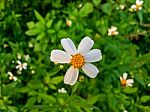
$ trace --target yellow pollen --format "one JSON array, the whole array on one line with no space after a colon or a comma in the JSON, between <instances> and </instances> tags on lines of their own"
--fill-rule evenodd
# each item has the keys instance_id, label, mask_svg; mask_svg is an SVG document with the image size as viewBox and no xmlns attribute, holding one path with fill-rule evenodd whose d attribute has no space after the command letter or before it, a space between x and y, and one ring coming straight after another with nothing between
<instances>
[{"instance_id":1,"label":"yellow pollen","mask_svg":"<svg viewBox=\"0 0 150 112\"><path fill-rule=\"evenodd\" d=\"M79 54L75 54L74 56L73 54L71 61L71 65L75 67L73 68L80 68L84 65L85 61L83 56Z\"/></svg>"},{"instance_id":2,"label":"yellow pollen","mask_svg":"<svg viewBox=\"0 0 150 112\"><path fill-rule=\"evenodd\" d=\"M124 80L121 80L121 82L122 86L126 86L126 82L127 84L126 80L122 79Z\"/></svg>"},{"instance_id":3,"label":"yellow pollen","mask_svg":"<svg viewBox=\"0 0 150 112\"><path fill-rule=\"evenodd\" d=\"M137 5L136 3L136 9L139 10L141 6L142 5Z\"/></svg>"}]
</instances>

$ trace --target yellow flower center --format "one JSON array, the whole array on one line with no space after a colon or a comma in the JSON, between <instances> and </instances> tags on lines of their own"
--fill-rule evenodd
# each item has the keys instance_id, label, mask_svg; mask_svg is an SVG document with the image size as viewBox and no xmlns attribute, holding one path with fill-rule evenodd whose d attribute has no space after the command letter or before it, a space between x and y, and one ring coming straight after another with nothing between
<instances>
[{"instance_id":1,"label":"yellow flower center","mask_svg":"<svg viewBox=\"0 0 150 112\"><path fill-rule=\"evenodd\" d=\"M122 86L126 86L126 82L127 83L125 79L121 80L121 82Z\"/></svg>"},{"instance_id":2,"label":"yellow flower center","mask_svg":"<svg viewBox=\"0 0 150 112\"><path fill-rule=\"evenodd\" d=\"M142 5L137 5L136 3L136 9L139 10L141 6Z\"/></svg>"},{"instance_id":3,"label":"yellow flower center","mask_svg":"<svg viewBox=\"0 0 150 112\"><path fill-rule=\"evenodd\" d=\"M71 65L75 67L73 68L80 68L84 65L85 61L83 56L79 54L75 54L74 56L73 54L71 61Z\"/></svg>"}]
</instances>

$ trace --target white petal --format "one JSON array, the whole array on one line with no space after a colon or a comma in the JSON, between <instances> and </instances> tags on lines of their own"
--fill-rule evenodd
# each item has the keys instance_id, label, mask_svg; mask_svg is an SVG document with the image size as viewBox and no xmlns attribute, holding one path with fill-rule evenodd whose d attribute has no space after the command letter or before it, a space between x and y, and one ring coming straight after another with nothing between
<instances>
[{"instance_id":1,"label":"white petal","mask_svg":"<svg viewBox=\"0 0 150 112\"><path fill-rule=\"evenodd\" d=\"M71 59L71 55L70 55L64 51L58 50L53 50L51 53L51 55L50 60L57 63L69 63Z\"/></svg>"},{"instance_id":2,"label":"white petal","mask_svg":"<svg viewBox=\"0 0 150 112\"><path fill-rule=\"evenodd\" d=\"M79 72L79 70L78 69L73 67L72 65L67 71L64 77L64 82L65 84L74 85L77 80Z\"/></svg>"},{"instance_id":3,"label":"white petal","mask_svg":"<svg viewBox=\"0 0 150 112\"><path fill-rule=\"evenodd\" d=\"M123 79L126 80L128 75L127 73L123 73Z\"/></svg>"},{"instance_id":4,"label":"white petal","mask_svg":"<svg viewBox=\"0 0 150 112\"><path fill-rule=\"evenodd\" d=\"M89 53L88 51L88 53L84 55L85 61L86 62L93 62L100 61L102 58L101 51L98 49L92 49L92 51L91 49Z\"/></svg>"},{"instance_id":5,"label":"white petal","mask_svg":"<svg viewBox=\"0 0 150 112\"><path fill-rule=\"evenodd\" d=\"M17 62L20 66L22 64L21 61L18 60Z\"/></svg>"},{"instance_id":6,"label":"white petal","mask_svg":"<svg viewBox=\"0 0 150 112\"><path fill-rule=\"evenodd\" d=\"M17 64L16 69L19 69L21 67L18 65Z\"/></svg>"},{"instance_id":7,"label":"white petal","mask_svg":"<svg viewBox=\"0 0 150 112\"><path fill-rule=\"evenodd\" d=\"M113 26L111 27L111 31L116 31L117 29L117 27Z\"/></svg>"},{"instance_id":8,"label":"white petal","mask_svg":"<svg viewBox=\"0 0 150 112\"><path fill-rule=\"evenodd\" d=\"M99 72L98 68L94 65L90 63L85 63L83 67L82 66L83 71L87 74L86 75L92 78L95 78Z\"/></svg>"},{"instance_id":9,"label":"white petal","mask_svg":"<svg viewBox=\"0 0 150 112\"><path fill-rule=\"evenodd\" d=\"M123 79L120 75L120 81L124 80Z\"/></svg>"},{"instance_id":10,"label":"white petal","mask_svg":"<svg viewBox=\"0 0 150 112\"><path fill-rule=\"evenodd\" d=\"M134 80L132 79L128 79L126 80L128 84L129 82L130 84L134 83Z\"/></svg>"},{"instance_id":11,"label":"white petal","mask_svg":"<svg viewBox=\"0 0 150 112\"><path fill-rule=\"evenodd\" d=\"M76 53L76 48L74 44L71 39L67 38L65 39L61 39L61 44L66 52L72 55Z\"/></svg>"},{"instance_id":12,"label":"white petal","mask_svg":"<svg viewBox=\"0 0 150 112\"><path fill-rule=\"evenodd\" d=\"M132 5L131 7L132 9L136 9L136 5Z\"/></svg>"},{"instance_id":13,"label":"white petal","mask_svg":"<svg viewBox=\"0 0 150 112\"><path fill-rule=\"evenodd\" d=\"M87 37L84 37L81 41L78 47L78 52L82 54L84 54L90 51L90 50L94 44L94 42L91 38Z\"/></svg>"}]
</instances>

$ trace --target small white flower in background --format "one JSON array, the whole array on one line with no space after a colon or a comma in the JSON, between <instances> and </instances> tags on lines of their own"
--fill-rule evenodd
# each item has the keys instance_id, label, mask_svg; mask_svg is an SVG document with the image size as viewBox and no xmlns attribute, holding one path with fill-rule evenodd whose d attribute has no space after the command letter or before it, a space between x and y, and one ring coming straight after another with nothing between
<instances>
[{"instance_id":1,"label":"small white flower in background","mask_svg":"<svg viewBox=\"0 0 150 112\"><path fill-rule=\"evenodd\" d=\"M31 74L35 74L35 70L33 70L32 69Z\"/></svg>"},{"instance_id":2,"label":"small white flower in background","mask_svg":"<svg viewBox=\"0 0 150 112\"><path fill-rule=\"evenodd\" d=\"M69 27L71 27L72 23L72 21L67 19L66 21L66 25Z\"/></svg>"},{"instance_id":3,"label":"small white flower in background","mask_svg":"<svg viewBox=\"0 0 150 112\"><path fill-rule=\"evenodd\" d=\"M125 7L124 5L120 4L119 6L122 11Z\"/></svg>"},{"instance_id":4,"label":"small white flower in background","mask_svg":"<svg viewBox=\"0 0 150 112\"><path fill-rule=\"evenodd\" d=\"M80 8L84 5L81 3L77 6Z\"/></svg>"},{"instance_id":5,"label":"small white flower in background","mask_svg":"<svg viewBox=\"0 0 150 112\"><path fill-rule=\"evenodd\" d=\"M18 68L20 72L21 71L24 69L27 69L27 63L20 63L22 62L18 60L17 62L18 64L16 67L17 70Z\"/></svg>"},{"instance_id":6,"label":"small white flower in background","mask_svg":"<svg viewBox=\"0 0 150 112\"><path fill-rule=\"evenodd\" d=\"M120 76L121 85L124 87L131 86L129 87L133 86L134 80L132 79L127 79L128 74L127 73L123 73L123 77Z\"/></svg>"},{"instance_id":7,"label":"small white flower in background","mask_svg":"<svg viewBox=\"0 0 150 112\"><path fill-rule=\"evenodd\" d=\"M21 59L21 54L18 53L17 56L18 59Z\"/></svg>"},{"instance_id":8,"label":"small white flower in background","mask_svg":"<svg viewBox=\"0 0 150 112\"><path fill-rule=\"evenodd\" d=\"M150 87L150 83L149 82L148 87Z\"/></svg>"},{"instance_id":9,"label":"small white flower in background","mask_svg":"<svg viewBox=\"0 0 150 112\"><path fill-rule=\"evenodd\" d=\"M68 92L64 89L66 88L64 88L58 89L58 92L61 93L66 93Z\"/></svg>"},{"instance_id":10,"label":"small white flower in background","mask_svg":"<svg viewBox=\"0 0 150 112\"><path fill-rule=\"evenodd\" d=\"M122 111L125 112L129 112L126 110Z\"/></svg>"},{"instance_id":11,"label":"small white flower in background","mask_svg":"<svg viewBox=\"0 0 150 112\"><path fill-rule=\"evenodd\" d=\"M16 81L17 80L17 76L16 78L11 72L8 72L9 78L9 80L13 80Z\"/></svg>"},{"instance_id":12,"label":"small white flower in background","mask_svg":"<svg viewBox=\"0 0 150 112\"><path fill-rule=\"evenodd\" d=\"M136 4L132 5L130 9L129 9L131 12L136 11L138 11L142 9L143 1L141 0L136 0Z\"/></svg>"},{"instance_id":13,"label":"small white flower in background","mask_svg":"<svg viewBox=\"0 0 150 112\"><path fill-rule=\"evenodd\" d=\"M7 44L4 44L3 47L6 48L10 45Z\"/></svg>"},{"instance_id":14,"label":"small white flower in background","mask_svg":"<svg viewBox=\"0 0 150 112\"><path fill-rule=\"evenodd\" d=\"M24 55L25 60L28 61L30 60L30 56L27 54L28 55Z\"/></svg>"},{"instance_id":15,"label":"small white flower in background","mask_svg":"<svg viewBox=\"0 0 150 112\"><path fill-rule=\"evenodd\" d=\"M61 63L67 63L71 64L71 66L67 71L64 77L64 82L65 84L74 85L78 78L79 73L79 69L82 68L86 75L92 78L95 78L99 72L99 71L96 66L90 63L91 62L96 62L101 60L102 58L101 51L98 49L90 49L93 47L94 43L94 42L91 38L87 37L84 37L81 41L77 50L72 40L68 38L63 39L62 38L61 43L65 51L59 50L53 50L51 53L50 60L54 62Z\"/></svg>"},{"instance_id":16,"label":"small white flower in background","mask_svg":"<svg viewBox=\"0 0 150 112\"><path fill-rule=\"evenodd\" d=\"M109 29L108 30L108 36L114 35L118 35L120 33L117 31L117 27L113 26Z\"/></svg>"}]
</instances>

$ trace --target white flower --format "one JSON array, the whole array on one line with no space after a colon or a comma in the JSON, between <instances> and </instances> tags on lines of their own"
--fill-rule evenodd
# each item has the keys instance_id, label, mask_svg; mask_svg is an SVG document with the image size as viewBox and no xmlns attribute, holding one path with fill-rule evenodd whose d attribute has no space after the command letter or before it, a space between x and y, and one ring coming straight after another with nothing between
<instances>
[{"instance_id":1,"label":"white flower","mask_svg":"<svg viewBox=\"0 0 150 112\"><path fill-rule=\"evenodd\" d=\"M72 23L72 21L67 19L66 21L66 25L70 27L71 27Z\"/></svg>"},{"instance_id":2,"label":"white flower","mask_svg":"<svg viewBox=\"0 0 150 112\"><path fill-rule=\"evenodd\" d=\"M22 62L18 60L17 62L18 64L16 67L17 70L18 68L20 72L21 71L24 69L27 69L27 63L20 63Z\"/></svg>"},{"instance_id":3,"label":"white flower","mask_svg":"<svg viewBox=\"0 0 150 112\"><path fill-rule=\"evenodd\" d=\"M61 93L66 93L68 92L64 89L66 88L64 88L58 89L58 92Z\"/></svg>"},{"instance_id":4,"label":"white flower","mask_svg":"<svg viewBox=\"0 0 150 112\"><path fill-rule=\"evenodd\" d=\"M125 112L129 112L126 110L122 111Z\"/></svg>"},{"instance_id":5,"label":"white flower","mask_svg":"<svg viewBox=\"0 0 150 112\"><path fill-rule=\"evenodd\" d=\"M148 87L150 87L150 83L149 82Z\"/></svg>"},{"instance_id":6,"label":"white flower","mask_svg":"<svg viewBox=\"0 0 150 112\"><path fill-rule=\"evenodd\" d=\"M133 11L138 11L142 9L143 1L141 0L136 0L136 4L132 5L130 9L128 10Z\"/></svg>"},{"instance_id":7,"label":"white flower","mask_svg":"<svg viewBox=\"0 0 150 112\"><path fill-rule=\"evenodd\" d=\"M114 35L118 35L120 33L117 31L117 27L113 26L109 29L108 30L108 36Z\"/></svg>"},{"instance_id":8,"label":"white flower","mask_svg":"<svg viewBox=\"0 0 150 112\"><path fill-rule=\"evenodd\" d=\"M13 80L16 81L17 80L17 76L16 78L11 72L8 72L9 78L9 80Z\"/></svg>"},{"instance_id":9,"label":"white flower","mask_svg":"<svg viewBox=\"0 0 150 112\"><path fill-rule=\"evenodd\" d=\"M125 7L124 5L120 4L119 6L122 11Z\"/></svg>"},{"instance_id":10,"label":"white flower","mask_svg":"<svg viewBox=\"0 0 150 112\"><path fill-rule=\"evenodd\" d=\"M30 60L30 56L27 54L28 55L24 55L25 60L28 61Z\"/></svg>"},{"instance_id":11,"label":"white flower","mask_svg":"<svg viewBox=\"0 0 150 112\"><path fill-rule=\"evenodd\" d=\"M91 49L94 44L94 42L91 38L87 37L86 37L82 39L77 50L74 44L71 39L67 38L61 40L61 43L65 51L59 50L53 50L51 53L51 55L50 60L54 62L61 63L67 63L71 64L71 66L67 71L64 78L64 83L67 84L74 85L78 77L80 67L87 75L88 76L92 78L95 78L99 72L99 71L96 66L90 63L90 62L94 62L98 61L102 59L101 51L98 49Z\"/></svg>"},{"instance_id":12,"label":"white flower","mask_svg":"<svg viewBox=\"0 0 150 112\"><path fill-rule=\"evenodd\" d=\"M132 79L127 79L128 74L127 73L123 73L123 77L120 76L120 80L123 87L124 87L131 86L129 87L133 86L134 80Z\"/></svg>"}]
</instances>

